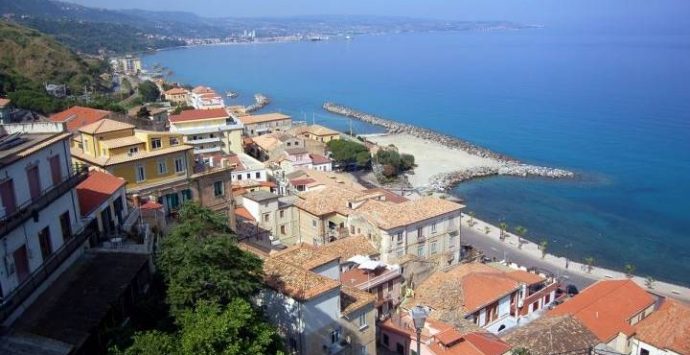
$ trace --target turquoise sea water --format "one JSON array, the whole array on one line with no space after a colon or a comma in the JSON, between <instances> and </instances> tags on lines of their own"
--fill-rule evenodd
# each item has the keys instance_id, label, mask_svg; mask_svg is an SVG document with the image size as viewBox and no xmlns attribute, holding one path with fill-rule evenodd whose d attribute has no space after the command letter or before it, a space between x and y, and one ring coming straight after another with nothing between
<instances>
[{"instance_id":1,"label":"turquoise sea water","mask_svg":"<svg viewBox=\"0 0 690 355\"><path fill-rule=\"evenodd\" d=\"M160 63L174 70L176 79L186 83L210 85L220 91L240 91L240 103L251 101L251 93L262 92L274 99L268 110L278 110L340 129L347 128L347 121L324 113L319 107L325 100L334 101L385 117L435 129L532 163L577 170L580 177L573 181L492 177L464 184L455 190L479 218L527 227L531 240L549 239L549 250L578 259L593 255L599 265L621 269L626 262L636 265L638 274L690 285L690 36L562 33L547 29L485 33L433 33L357 37L354 41L336 41L187 48L161 52L144 58L145 64ZM376 130L356 123L357 133Z\"/></svg>"}]
</instances>

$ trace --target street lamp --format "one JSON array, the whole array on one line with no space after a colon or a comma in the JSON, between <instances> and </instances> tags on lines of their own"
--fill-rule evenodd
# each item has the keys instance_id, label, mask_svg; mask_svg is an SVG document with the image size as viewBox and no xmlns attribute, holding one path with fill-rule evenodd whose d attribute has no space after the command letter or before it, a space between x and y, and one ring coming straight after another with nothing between
<instances>
[{"instance_id":1,"label":"street lamp","mask_svg":"<svg viewBox=\"0 0 690 355\"><path fill-rule=\"evenodd\" d=\"M416 354L420 355L421 351L421 334L424 327L425 322L430 312L428 307L418 305L408 311L413 320L414 326L416 331L417 339L417 350Z\"/></svg>"}]
</instances>

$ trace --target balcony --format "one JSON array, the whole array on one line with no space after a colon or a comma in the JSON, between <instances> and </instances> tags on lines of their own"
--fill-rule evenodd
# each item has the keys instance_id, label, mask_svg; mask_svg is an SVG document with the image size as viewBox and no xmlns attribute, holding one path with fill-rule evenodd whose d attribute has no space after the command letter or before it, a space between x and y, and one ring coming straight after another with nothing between
<instances>
[{"instance_id":1,"label":"balcony","mask_svg":"<svg viewBox=\"0 0 690 355\"><path fill-rule=\"evenodd\" d=\"M0 220L0 237L4 237L13 230L21 225L30 218L37 218L41 210L45 208L58 198L67 193L74 188L88 177L88 167L84 165L79 165L74 168L74 172L64 180L58 184L54 185L43 191L39 197L35 199L27 201L21 205L17 206L16 210L10 214L3 216Z\"/></svg>"},{"instance_id":2,"label":"balcony","mask_svg":"<svg viewBox=\"0 0 690 355\"><path fill-rule=\"evenodd\" d=\"M222 138L218 137L211 137L209 138L192 139L188 138L185 142L185 143L192 144L199 144L216 143L220 143Z\"/></svg>"},{"instance_id":3,"label":"balcony","mask_svg":"<svg viewBox=\"0 0 690 355\"><path fill-rule=\"evenodd\" d=\"M44 261L44 263L16 288L3 299L0 304L0 322L3 322L8 317L39 287L80 247L88 240L95 241L98 234L98 227L94 220L62 245L59 249Z\"/></svg>"},{"instance_id":4,"label":"balcony","mask_svg":"<svg viewBox=\"0 0 690 355\"><path fill-rule=\"evenodd\" d=\"M214 147L201 149L199 149L195 148L194 151L195 154L199 154L210 153L219 152L221 151L221 147L219 146Z\"/></svg>"},{"instance_id":5,"label":"balcony","mask_svg":"<svg viewBox=\"0 0 690 355\"><path fill-rule=\"evenodd\" d=\"M241 123L236 123L232 124L228 124L211 126L188 128L177 128L171 127L171 132L179 133L185 135L214 133L219 132L231 130L239 130L244 128L244 125Z\"/></svg>"}]
</instances>

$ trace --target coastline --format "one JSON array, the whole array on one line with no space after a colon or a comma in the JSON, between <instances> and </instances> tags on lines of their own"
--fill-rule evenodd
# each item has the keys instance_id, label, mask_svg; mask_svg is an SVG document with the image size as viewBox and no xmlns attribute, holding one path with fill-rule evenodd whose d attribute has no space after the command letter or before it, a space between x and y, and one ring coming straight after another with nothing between
<instances>
[{"instance_id":1,"label":"coastline","mask_svg":"<svg viewBox=\"0 0 690 355\"><path fill-rule=\"evenodd\" d=\"M509 253L506 261L510 262L511 258L517 255L530 260L533 265L519 265L526 267L536 266L535 264L545 265L546 270L563 279L564 284L568 284L573 279L589 279L592 283L599 280L616 279L622 279L629 278L645 289L649 292L663 296L682 300L690 303L690 288L657 280L653 281L653 288L648 288L646 284L648 278L637 275L629 277L623 272L604 268L594 265L591 272L587 272L587 265L580 262L574 261L562 256L547 253L542 259L542 252L539 245L522 237L522 247L518 249L518 238L514 233L504 232L507 236L504 241L500 241L500 228L489 223L463 213L462 218L462 231L471 230L461 233L461 238L467 238L467 234L472 233L476 239L484 239L500 246ZM486 234L486 228L490 230ZM469 221L473 222L471 227Z\"/></svg>"},{"instance_id":2,"label":"coastline","mask_svg":"<svg viewBox=\"0 0 690 355\"><path fill-rule=\"evenodd\" d=\"M382 145L395 144L403 151L415 155L417 166L423 166L426 173L433 170L434 174L425 179L414 179L413 186L419 188L427 188L437 191L444 192L462 182L476 178L498 175L503 175L525 177L540 177L558 179L575 177L575 173L562 169L525 164L516 159L473 144L464 140L428 129L383 118L353 109L342 105L327 102L323 104L323 109L330 113L340 115L385 128L388 134L368 137L371 141ZM428 143L425 147L416 139ZM421 149L414 149L414 147L424 147Z\"/></svg>"}]
</instances>

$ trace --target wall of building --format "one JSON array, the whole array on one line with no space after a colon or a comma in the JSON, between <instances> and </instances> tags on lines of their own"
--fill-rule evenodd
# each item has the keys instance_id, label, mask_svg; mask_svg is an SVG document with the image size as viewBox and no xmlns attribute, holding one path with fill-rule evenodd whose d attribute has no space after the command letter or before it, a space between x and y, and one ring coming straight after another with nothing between
<instances>
[{"instance_id":1,"label":"wall of building","mask_svg":"<svg viewBox=\"0 0 690 355\"><path fill-rule=\"evenodd\" d=\"M334 280L340 281L340 265L338 260L335 260L315 268L311 270L316 273Z\"/></svg>"},{"instance_id":2,"label":"wall of building","mask_svg":"<svg viewBox=\"0 0 690 355\"><path fill-rule=\"evenodd\" d=\"M350 338L351 354L359 355L362 354L376 354L376 314L373 303L351 313L345 317L341 318L341 324L343 328L343 334L345 339ZM365 325L360 327L360 315L364 315Z\"/></svg>"},{"instance_id":3,"label":"wall of building","mask_svg":"<svg viewBox=\"0 0 690 355\"><path fill-rule=\"evenodd\" d=\"M642 355L641 350L647 350L649 355L682 355L670 350L661 349L632 337L631 342L631 355Z\"/></svg>"},{"instance_id":4,"label":"wall of building","mask_svg":"<svg viewBox=\"0 0 690 355\"><path fill-rule=\"evenodd\" d=\"M306 341L304 354L310 354L323 353L323 345L327 346L331 344L331 331L341 329L339 322L340 314L340 288L335 289L324 293L304 303L303 314L305 329L304 333Z\"/></svg>"},{"instance_id":5,"label":"wall of building","mask_svg":"<svg viewBox=\"0 0 690 355\"><path fill-rule=\"evenodd\" d=\"M149 158L141 159L111 166L107 170L112 174L127 180L127 188L134 188L140 185L157 183L182 176L189 176L192 168L191 150L186 152L180 152ZM175 160L179 158L183 159L186 164L186 171L178 173L175 169ZM144 181L137 181L136 170L139 165L144 167L145 177ZM164 163L166 167L166 172L159 175L158 162Z\"/></svg>"}]
</instances>

